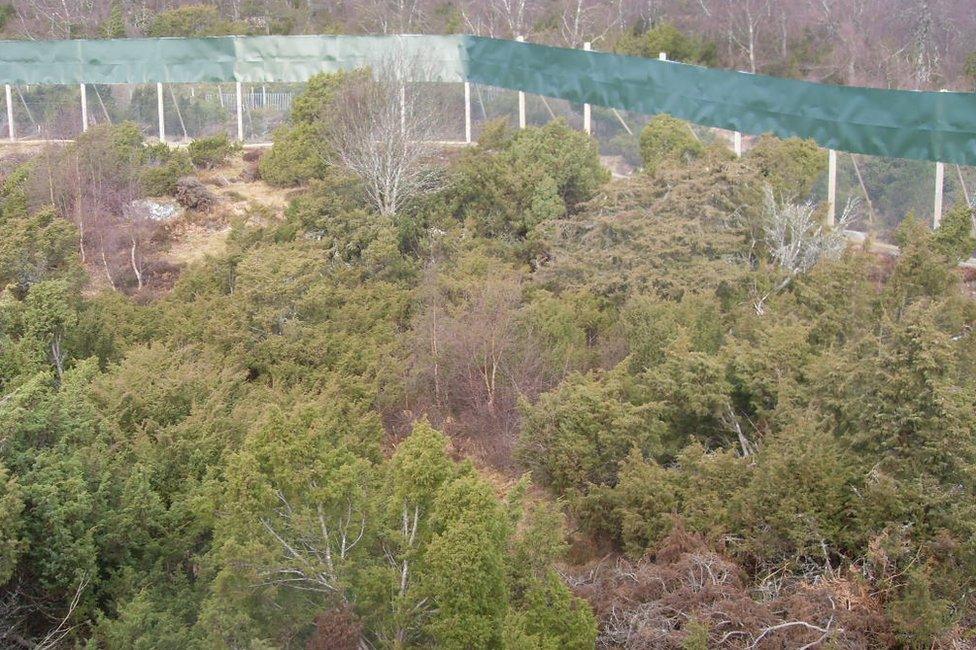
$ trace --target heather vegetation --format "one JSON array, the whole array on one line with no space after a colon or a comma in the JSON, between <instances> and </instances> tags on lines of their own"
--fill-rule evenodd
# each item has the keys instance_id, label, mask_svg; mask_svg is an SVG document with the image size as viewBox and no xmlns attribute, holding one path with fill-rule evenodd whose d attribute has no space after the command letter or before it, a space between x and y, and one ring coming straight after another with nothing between
<instances>
[{"instance_id":1,"label":"heather vegetation","mask_svg":"<svg viewBox=\"0 0 976 650\"><path fill-rule=\"evenodd\" d=\"M358 142L348 121L363 98L388 97L381 82L350 74L315 77L261 160L221 139L203 140L188 152L145 143L131 124L94 127L77 142L3 165L0 195L0 645L13 647L158 648L962 648L975 642L976 534L976 305L962 260L974 251L969 206L955 206L934 232L912 217L899 228L900 255L884 256L851 246L808 201L827 156L809 142L763 138L743 157L697 140L687 124L661 116L641 136L644 170L627 179L610 179L592 139L560 121L515 132L502 122L487 125L477 145L460 151L414 150L408 141L372 137L385 125L382 111L369 112ZM178 269L163 258L174 231L144 207L170 193L186 207L187 219L211 219L223 199L193 172L204 174L235 165L291 192L280 218L258 204L231 218L223 247ZM382 145L393 162L382 170L355 164L365 147ZM387 168L423 182L379 184ZM698 56L711 56L699 41L681 42Z\"/></svg>"}]
</instances>

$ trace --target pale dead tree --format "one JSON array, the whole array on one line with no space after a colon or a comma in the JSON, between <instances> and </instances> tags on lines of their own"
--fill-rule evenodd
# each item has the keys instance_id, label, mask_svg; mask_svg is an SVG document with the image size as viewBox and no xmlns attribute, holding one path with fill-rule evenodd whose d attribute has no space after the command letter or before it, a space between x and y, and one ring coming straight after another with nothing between
<instances>
[{"instance_id":1,"label":"pale dead tree","mask_svg":"<svg viewBox=\"0 0 976 650\"><path fill-rule=\"evenodd\" d=\"M727 428L736 434L737 440L740 446L743 457L747 457L753 454L757 451L757 446L749 440L744 431L741 422L732 405L731 402L727 402L724 409L720 414L720 419Z\"/></svg>"},{"instance_id":2,"label":"pale dead tree","mask_svg":"<svg viewBox=\"0 0 976 650\"><path fill-rule=\"evenodd\" d=\"M419 616L428 608L428 599L424 597L411 603L407 597L411 586L412 570L411 558L416 555L417 537L421 519L426 514L418 503L410 503L405 498L401 505L399 534L396 544L383 543L383 551L387 561L397 578L397 596L391 602L393 610L393 620L397 621L392 633L391 647L406 647L415 630Z\"/></svg>"},{"instance_id":3,"label":"pale dead tree","mask_svg":"<svg viewBox=\"0 0 976 650\"><path fill-rule=\"evenodd\" d=\"M930 87L940 64L938 48L934 42L933 29L933 15L928 0L916 0L909 9L910 20L913 26L911 56L911 65L914 72L916 90Z\"/></svg>"},{"instance_id":4,"label":"pale dead tree","mask_svg":"<svg viewBox=\"0 0 976 650\"><path fill-rule=\"evenodd\" d=\"M335 163L351 172L361 180L368 199L381 215L394 216L408 201L436 188L442 177L441 166L437 158L439 147L436 141L437 130L443 119L441 110L430 93L409 92L407 81L429 79L421 64L403 54L396 54L384 60L372 70L372 78L362 75L349 81L340 92L335 109L335 127L330 130L331 147L334 152Z\"/></svg>"},{"instance_id":5,"label":"pale dead tree","mask_svg":"<svg viewBox=\"0 0 976 650\"><path fill-rule=\"evenodd\" d=\"M463 5L461 9L462 16L468 29L474 33L494 37L508 37L527 36L533 20L538 13L540 8L538 0L474 0Z\"/></svg>"},{"instance_id":6,"label":"pale dead tree","mask_svg":"<svg viewBox=\"0 0 976 650\"><path fill-rule=\"evenodd\" d=\"M280 561L269 567L263 567L259 571L262 581L255 586L275 586L343 597L342 577L345 564L350 554L363 539L366 527L366 515L351 499L341 508L327 510L322 504L296 511L283 493L277 490L279 504L274 517L261 518L260 524L279 546L281 553Z\"/></svg>"},{"instance_id":7,"label":"pale dead tree","mask_svg":"<svg viewBox=\"0 0 976 650\"><path fill-rule=\"evenodd\" d=\"M425 16L422 0L369 0L358 5L359 20L367 29L385 34L408 33L414 33L424 22Z\"/></svg>"},{"instance_id":8,"label":"pale dead tree","mask_svg":"<svg viewBox=\"0 0 976 650\"><path fill-rule=\"evenodd\" d=\"M762 40L763 29L771 22L771 0L699 0L699 7L708 22L715 21L727 44L730 57L734 57L736 52L744 55L748 62L750 72L756 73L759 65L759 47Z\"/></svg>"},{"instance_id":9,"label":"pale dead tree","mask_svg":"<svg viewBox=\"0 0 976 650\"><path fill-rule=\"evenodd\" d=\"M564 0L560 23L560 33L565 45L574 48L580 48L586 41L597 42L603 39L611 30L623 28L626 18L623 0L616 0L612 2L597 0Z\"/></svg>"},{"instance_id":10,"label":"pale dead tree","mask_svg":"<svg viewBox=\"0 0 976 650\"><path fill-rule=\"evenodd\" d=\"M52 650L61 646L62 642L77 626L70 623L90 582L89 576L83 575L66 609L54 613L44 604L42 599L24 589L16 581L6 587L5 592L0 598L0 647L21 647L36 650ZM45 631L43 626L37 624L39 620L49 619L53 627Z\"/></svg>"},{"instance_id":11,"label":"pale dead tree","mask_svg":"<svg viewBox=\"0 0 976 650\"><path fill-rule=\"evenodd\" d=\"M810 202L799 204L777 201L771 188L767 186L765 192L762 229L763 239L770 256L781 275L771 288L756 297L754 305L757 315L764 315L766 301L773 295L785 290L797 277L808 272L822 259L837 259L846 247L844 231L853 220L859 203L854 199L849 199L835 227L828 227L815 217L816 207Z\"/></svg>"},{"instance_id":12,"label":"pale dead tree","mask_svg":"<svg viewBox=\"0 0 976 650\"><path fill-rule=\"evenodd\" d=\"M93 0L16 0L13 5L25 33L31 35L36 31L42 37L66 39L71 38L73 30L80 26L92 26L99 23L108 7L108 3L97 3Z\"/></svg>"}]
</instances>

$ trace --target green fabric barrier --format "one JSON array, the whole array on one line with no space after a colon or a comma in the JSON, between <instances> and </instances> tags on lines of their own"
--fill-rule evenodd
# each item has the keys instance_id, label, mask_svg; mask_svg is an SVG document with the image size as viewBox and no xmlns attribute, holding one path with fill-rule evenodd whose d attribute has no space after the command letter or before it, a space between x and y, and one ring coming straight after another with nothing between
<instances>
[{"instance_id":1,"label":"green fabric barrier","mask_svg":"<svg viewBox=\"0 0 976 650\"><path fill-rule=\"evenodd\" d=\"M755 134L770 132L782 137L812 138L822 146L856 153L976 165L976 94L919 92L835 86L617 55L470 36L278 36L42 41L0 41L0 82L14 84L273 82L303 82L316 73L374 65L394 54L412 63L412 81L471 82L648 114L666 113L700 124Z\"/></svg>"},{"instance_id":2,"label":"green fabric barrier","mask_svg":"<svg viewBox=\"0 0 976 650\"><path fill-rule=\"evenodd\" d=\"M855 153L976 165L976 94L907 91L838 86L693 66L679 63L476 37L466 38L469 81L648 114L666 113L698 124L754 134L771 133L783 137L811 138L822 146Z\"/></svg>"},{"instance_id":3,"label":"green fabric barrier","mask_svg":"<svg viewBox=\"0 0 976 650\"><path fill-rule=\"evenodd\" d=\"M417 81L460 82L464 80L464 38L460 36L405 36L236 36L197 38L155 38L53 41L0 41L0 82L12 84L58 84L99 83L110 84L250 82L304 82L314 74L375 65L392 56L403 58Z\"/></svg>"}]
</instances>

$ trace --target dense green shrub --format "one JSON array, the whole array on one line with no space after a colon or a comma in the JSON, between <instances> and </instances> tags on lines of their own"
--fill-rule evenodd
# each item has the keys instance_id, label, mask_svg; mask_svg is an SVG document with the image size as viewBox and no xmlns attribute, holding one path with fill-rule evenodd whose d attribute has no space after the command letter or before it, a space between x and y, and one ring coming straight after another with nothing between
<instances>
[{"instance_id":1,"label":"dense green shrub","mask_svg":"<svg viewBox=\"0 0 976 650\"><path fill-rule=\"evenodd\" d=\"M193 140L188 146L188 153L193 164L199 168L209 169L221 165L232 155L241 150L240 143L230 140L227 134L222 133L217 135Z\"/></svg>"},{"instance_id":2,"label":"dense green shrub","mask_svg":"<svg viewBox=\"0 0 976 650\"><path fill-rule=\"evenodd\" d=\"M748 163L755 166L768 184L772 187L774 194L779 200L794 201L802 201L808 197L820 175L827 169L827 152L819 147L814 141L796 138L780 139L770 135L763 135L746 154L744 158Z\"/></svg>"},{"instance_id":3,"label":"dense green shrub","mask_svg":"<svg viewBox=\"0 0 976 650\"><path fill-rule=\"evenodd\" d=\"M587 135L569 128L563 120L556 120L543 127L530 127L512 134L501 122L488 127L478 147L463 154L444 196L453 215L482 235L520 238L525 236L537 225L575 211L581 203L591 198L599 187L609 179L609 173L601 166L596 142Z\"/></svg>"},{"instance_id":4,"label":"dense green shrub","mask_svg":"<svg viewBox=\"0 0 976 650\"><path fill-rule=\"evenodd\" d=\"M280 127L273 136L274 144L259 160L258 169L261 179L272 185L285 187L294 186L325 175L328 169L328 149L323 143L321 130L314 124L298 124Z\"/></svg>"},{"instance_id":5,"label":"dense green shrub","mask_svg":"<svg viewBox=\"0 0 976 650\"><path fill-rule=\"evenodd\" d=\"M718 64L717 48L714 42L704 40L684 33L670 23L664 22L655 25L643 32L639 31L639 25L626 33L617 41L614 50L622 54L656 59L662 51L666 54L669 60L691 63L707 66L714 66Z\"/></svg>"},{"instance_id":6,"label":"dense green shrub","mask_svg":"<svg viewBox=\"0 0 976 650\"><path fill-rule=\"evenodd\" d=\"M974 210L964 204L958 204L944 214L940 224L935 233L934 240L936 246L952 261L959 261L968 259L976 253L976 239L973 235L974 225Z\"/></svg>"},{"instance_id":7,"label":"dense green shrub","mask_svg":"<svg viewBox=\"0 0 976 650\"><path fill-rule=\"evenodd\" d=\"M662 114L654 117L644 128L640 135L640 151L645 169L652 174L660 167L666 164L685 163L704 154L705 148L692 131L687 123L667 115Z\"/></svg>"},{"instance_id":8,"label":"dense green shrub","mask_svg":"<svg viewBox=\"0 0 976 650\"><path fill-rule=\"evenodd\" d=\"M326 141L331 119L330 105L334 102L342 86L353 75L362 74L358 72L319 73L309 79L303 92L294 99L291 109L289 124L280 127L273 136L274 145L259 161L259 172L263 180L276 186L292 186L304 183L312 179L324 177L329 167L330 151Z\"/></svg>"},{"instance_id":9,"label":"dense green shrub","mask_svg":"<svg viewBox=\"0 0 976 650\"><path fill-rule=\"evenodd\" d=\"M229 21L222 19L216 6L200 4L190 4L179 7L162 11L154 17L147 30L146 35L152 37L172 36L180 37L218 36L249 33L247 23Z\"/></svg>"},{"instance_id":10,"label":"dense green shrub","mask_svg":"<svg viewBox=\"0 0 976 650\"><path fill-rule=\"evenodd\" d=\"M185 150L177 148L171 148L164 143L157 143L146 146L147 162L141 176L143 187L147 195L154 196L172 195L176 192L177 181L193 172L193 165L189 155Z\"/></svg>"}]
</instances>

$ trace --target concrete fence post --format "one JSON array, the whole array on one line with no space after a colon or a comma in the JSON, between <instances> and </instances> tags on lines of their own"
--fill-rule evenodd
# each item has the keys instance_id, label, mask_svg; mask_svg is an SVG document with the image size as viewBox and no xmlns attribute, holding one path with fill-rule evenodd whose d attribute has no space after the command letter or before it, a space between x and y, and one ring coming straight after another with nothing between
<instances>
[{"instance_id":1,"label":"concrete fence post","mask_svg":"<svg viewBox=\"0 0 976 650\"><path fill-rule=\"evenodd\" d=\"M526 129L526 100L524 91L518 91L518 121L519 129ZM524 42L524 37L520 35L515 39L519 42Z\"/></svg>"},{"instance_id":2,"label":"concrete fence post","mask_svg":"<svg viewBox=\"0 0 976 650\"><path fill-rule=\"evenodd\" d=\"M236 97L237 137L238 141L243 142L244 140L243 104L243 93L242 82L238 81L236 84Z\"/></svg>"},{"instance_id":3,"label":"concrete fence post","mask_svg":"<svg viewBox=\"0 0 976 650\"><path fill-rule=\"evenodd\" d=\"M936 162L935 175L934 203L933 218L933 228L938 228L941 223L943 208L944 177L945 167L944 162ZM947 89L941 89L941 92L947 92Z\"/></svg>"},{"instance_id":4,"label":"concrete fence post","mask_svg":"<svg viewBox=\"0 0 976 650\"><path fill-rule=\"evenodd\" d=\"M828 172L827 225L833 227L836 222L836 189L837 171L837 154L836 150L830 149L828 152Z\"/></svg>"},{"instance_id":5,"label":"concrete fence post","mask_svg":"<svg viewBox=\"0 0 976 650\"><path fill-rule=\"evenodd\" d=\"M164 104L163 85L161 82L157 82L157 101L158 123L158 133L160 142L166 142L165 125Z\"/></svg>"},{"instance_id":6,"label":"concrete fence post","mask_svg":"<svg viewBox=\"0 0 976 650\"><path fill-rule=\"evenodd\" d=\"M588 135L592 134L591 117L591 107L589 103L584 103L583 108L583 122L584 130ZM591 51L591 42L585 42L582 48L586 51Z\"/></svg>"},{"instance_id":7,"label":"concrete fence post","mask_svg":"<svg viewBox=\"0 0 976 650\"><path fill-rule=\"evenodd\" d=\"M469 144L472 142L472 123L471 100L471 86L470 82L464 81L464 116L465 142Z\"/></svg>"},{"instance_id":8,"label":"concrete fence post","mask_svg":"<svg viewBox=\"0 0 976 650\"><path fill-rule=\"evenodd\" d=\"M87 132L88 128L88 117L86 84L81 82L80 86L81 116L83 132Z\"/></svg>"},{"instance_id":9,"label":"concrete fence post","mask_svg":"<svg viewBox=\"0 0 976 650\"><path fill-rule=\"evenodd\" d=\"M742 133L738 131L733 131L733 146L734 152L737 157L742 157Z\"/></svg>"},{"instance_id":10,"label":"concrete fence post","mask_svg":"<svg viewBox=\"0 0 976 650\"><path fill-rule=\"evenodd\" d=\"M10 84L5 84L5 96L8 124L8 135L10 140L14 141L16 137L15 135L14 116L12 96L12 89Z\"/></svg>"}]
</instances>

